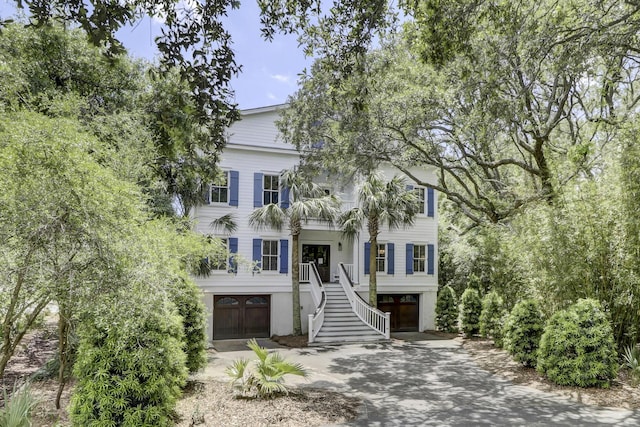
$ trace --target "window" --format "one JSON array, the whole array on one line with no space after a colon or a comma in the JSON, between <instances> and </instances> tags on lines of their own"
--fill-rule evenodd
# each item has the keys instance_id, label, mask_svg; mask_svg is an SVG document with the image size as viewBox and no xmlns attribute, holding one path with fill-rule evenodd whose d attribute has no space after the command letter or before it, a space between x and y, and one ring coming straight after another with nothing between
<instances>
[{"instance_id":1,"label":"window","mask_svg":"<svg viewBox=\"0 0 640 427\"><path fill-rule=\"evenodd\" d=\"M264 175L263 180L263 205L265 206L269 204L277 204L279 199L279 177L276 175Z\"/></svg>"},{"instance_id":2,"label":"window","mask_svg":"<svg viewBox=\"0 0 640 427\"><path fill-rule=\"evenodd\" d=\"M278 240L263 240L262 245L262 271L278 271Z\"/></svg>"},{"instance_id":3,"label":"window","mask_svg":"<svg viewBox=\"0 0 640 427\"><path fill-rule=\"evenodd\" d=\"M425 272L426 250L425 245L413 245L413 272Z\"/></svg>"},{"instance_id":4,"label":"window","mask_svg":"<svg viewBox=\"0 0 640 427\"><path fill-rule=\"evenodd\" d=\"M420 188L419 186L418 188L414 188L413 192L414 191L416 195L418 206L418 213L424 213L425 211L425 188Z\"/></svg>"},{"instance_id":5,"label":"window","mask_svg":"<svg viewBox=\"0 0 640 427\"><path fill-rule=\"evenodd\" d=\"M228 172L223 172L219 179L218 179L211 185L210 190L210 203L228 203L229 199L229 187L228 185L229 181L228 176Z\"/></svg>"},{"instance_id":6,"label":"window","mask_svg":"<svg viewBox=\"0 0 640 427\"><path fill-rule=\"evenodd\" d=\"M376 259L376 271L379 272L385 272L386 256L386 245L384 244L378 244L377 246Z\"/></svg>"},{"instance_id":7,"label":"window","mask_svg":"<svg viewBox=\"0 0 640 427\"><path fill-rule=\"evenodd\" d=\"M224 256L212 260L211 265L211 270L222 270L226 271L228 269L228 265L227 254L229 250L228 239L224 238L220 238L221 242L223 246L226 250Z\"/></svg>"}]
</instances>

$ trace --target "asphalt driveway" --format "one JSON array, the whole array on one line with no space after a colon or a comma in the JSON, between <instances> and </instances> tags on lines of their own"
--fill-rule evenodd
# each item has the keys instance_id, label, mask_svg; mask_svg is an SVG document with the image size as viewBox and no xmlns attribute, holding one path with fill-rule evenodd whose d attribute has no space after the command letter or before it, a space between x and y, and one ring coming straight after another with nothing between
<instances>
[{"instance_id":1,"label":"asphalt driveway","mask_svg":"<svg viewBox=\"0 0 640 427\"><path fill-rule=\"evenodd\" d=\"M401 426L416 425L461 426L492 425L561 426L572 425L599 426L603 425L640 426L640 411L594 407L576 403L564 398L503 380L479 368L457 341L449 340L394 340L390 343L295 349L277 349L287 358L301 363L312 371L309 380L293 378L288 382L304 386L328 389L359 397L363 401L359 418L348 425L361 426ZM211 361L204 375L225 380L224 368L237 357L251 357L251 352L222 345Z\"/></svg>"}]
</instances>

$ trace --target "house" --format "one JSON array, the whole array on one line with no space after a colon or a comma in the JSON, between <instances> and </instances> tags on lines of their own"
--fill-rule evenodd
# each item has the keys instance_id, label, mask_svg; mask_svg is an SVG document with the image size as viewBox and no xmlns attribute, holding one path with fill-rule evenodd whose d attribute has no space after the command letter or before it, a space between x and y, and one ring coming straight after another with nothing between
<instances>
[{"instance_id":1,"label":"house","mask_svg":"<svg viewBox=\"0 0 640 427\"><path fill-rule=\"evenodd\" d=\"M222 238L233 257L229 262L220 263L210 276L196 279L208 310L208 338L213 339L263 337L292 334L291 236L288 231L257 231L248 224L248 217L254 209L269 203L288 203L288 194L279 187L279 174L299 163L300 156L295 148L281 140L275 125L281 105L242 111L242 120L231 126L228 143L221 157L220 165L225 178L211 185L207 204L197 207L192 213L197 231ZM433 189L414 187L420 198L421 213L411 228L392 231L383 230L379 238L376 263L378 282L378 309L391 313L387 329L402 331L435 329L435 307L437 288L437 196ZM313 316L321 302L317 289L329 289L314 282L330 283L340 282L342 270L349 279L351 290L368 302L369 257L370 246L366 230L352 241L346 240L338 230L324 224L311 222L304 225L300 238L300 257L301 305L303 329L307 331L309 314ZM355 206L354 186L339 188L329 180L320 183L327 193L335 194L343 200L343 210ZM238 227L233 234L217 233L211 226L212 221L231 213ZM427 182L435 180L434 171L416 170L416 174ZM382 169L389 179L397 173L390 167ZM310 269L316 269L319 280L313 280L315 276Z\"/></svg>"}]
</instances>

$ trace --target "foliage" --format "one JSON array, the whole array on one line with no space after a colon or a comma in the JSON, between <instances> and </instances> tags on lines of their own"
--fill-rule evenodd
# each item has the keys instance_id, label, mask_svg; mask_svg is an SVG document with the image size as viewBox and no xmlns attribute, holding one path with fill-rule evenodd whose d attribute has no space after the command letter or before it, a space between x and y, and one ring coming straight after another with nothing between
<instances>
[{"instance_id":1,"label":"foliage","mask_svg":"<svg viewBox=\"0 0 640 427\"><path fill-rule=\"evenodd\" d=\"M623 353L624 365L630 372L633 384L637 386L640 382L640 347L637 345L633 346L626 346Z\"/></svg>"},{"instance_id":2,"label":"foliage","mask_svg":"<svg viewBox=\"0 0 640 427\"><path fill-rule=\"evenodd\" d=\"M95 308L101 312L100 316L94 315L82 323L79 333L80 343L77 362L74 367L77 384L71 399L70 416L74 425L168 426L172 424L170 417L187 377L186 358L183 349L183 334L180 319L172 303L144 283L133 283L129 291L103 299Z\"/></svg>"},{"instance_id":3,"label":"foliage","mask_svg":"<svg viewBox=\"0 0 640 427\"><path fill-rule=\"evenodd\" d=\"M480 329L480 316L482 308L482 302L478 290L471 288L467 288L463 293L460 299L459 312L461 329L468 338L479 333Z\"/></svg>"},{"instance_id":4,"label":"foliage","mask_svg":"<svg viewBox=\"0 0 640 427\"><path fill-rule=\"evenodd\" d=\"M454 333L458 331L458 319L459 315L457 299L454 289L448 285L441 288L438 292L435 311L436 315L436 325L439 330L447 332Z\"/></svg>"},{"instance_id":5,"label":"foliage","mask_svg":"<svg viewBox=\"0 0 640 427\"><path fill-rule=\"evenodd\" d=\"M206 366L206 337L205 333L206 317L206 310L202 301L202 292L191 279L185 277L181 280L176 280L174 294L172 299L182 320L184 335L184 349L186 356L186 365L190 373L194 373Z\"/></svg>"},{"instance_id":6,"label":"foliage","mask_svg":"<svg viewBox=\"0 0 640 427\"><path fill-rule=\"evenodd\" d=\"M269 353L267 349L260 346L254 338L248 341L247 346L254 352L258 359L254 363L253 369L250 368L250 361L246 359L237 359L231 365L227 367L226 372L232 380L231 385L243 395L252 393L261 398L270 398L280 394L288 394L288 389L284 383L284 376L289 374L307 377L309 372L300 364L287 361L277 352L273 352Z\"/></svg>"},{"instance_id":7,"label":"foliage","mask_svg":"<svg viewBox=\"0 0 640 427\"><path fill-rule=\"evenodd\" d=\"M352 240L366 225L371 249L369 255L370 270L369 275L369 305L377 307L377 288L376 249L378 244L378 237L383 228L387 226L389 230L393 230L412 225L418 209L417 199L414 192L407 189L405 180L397 175L387 181L380 171L376 171L368 174L358 183L355 190L358 198L358 206L343 213L338 219L339 226L343 234Z\"/></svg>"},{"instance_id":8,"label":"foliage","mask_svg":"<svg viewBox=\"0 0 640 427\"><path fill-rule=\"evenodd\" d=\"M495 291L488 292L482 300L482 309L479 320L480 324L480 334L486 338L492 338L496 347L502 347L503 341L503 323L506 317L507 312L504 308L502 297Z\"/></svg>"},{"instance_id":9,"label":"foliage","mask_svg":"<svg viewBox=\"0 0 640 427\"><path fill-rule=\"evenodd\" d=\"M10 396L7 395L6 389L4 389L4 406L0 411L0 426L7 427L31 427L31 413L34 408L38 404L38 400L32 395L29 384L26 384L18 388L14 385L13 390Z\"/></svg>"},{"instance_id":10,"label":"foliage","mask_svg":"<svg viewBox=\"0 0 640 427\"><path fill-rule=\"evenodd\" d=\"M569 385L583 387L610 387L610 381L616 377L618 368L617 354L609 318L598 301L591 299L581 299L566 309L556 312L549 320L541 337L538 351L537 370L545 375L552 381L561 385Z\"/></svg>"},{"instance_id":11,"label":"foliage","mask_svg":"<svg viewBox=\"0 0 640 427\"><path fill-rule=\"evenodd\" d=\"M526 366L535 366L537 362L537 357L540 338L543 332L544 322L537 300L530 299L526 299L519 302L514 306L506 320L504 327L504 346L515 359Z\"/></svg>"}]
</instances>

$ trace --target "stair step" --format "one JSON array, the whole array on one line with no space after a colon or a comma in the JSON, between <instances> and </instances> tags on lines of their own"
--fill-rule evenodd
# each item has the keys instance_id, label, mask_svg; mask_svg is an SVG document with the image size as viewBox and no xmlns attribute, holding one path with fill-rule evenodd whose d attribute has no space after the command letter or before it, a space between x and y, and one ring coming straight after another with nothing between
<instances>
[{"instance_id":1,"label":"stair step","mask_svg":"<svg viewBox=\"0 0 640 427\"><path fill-rule=\"evenodd\" d=\"M376 332L369 327L363 324L358 325L338 326L327 326L323 325L320 333L324 335L340 334L352 332L363 333L367 333L370 331Z\"/></svg>"}]
</instances>

